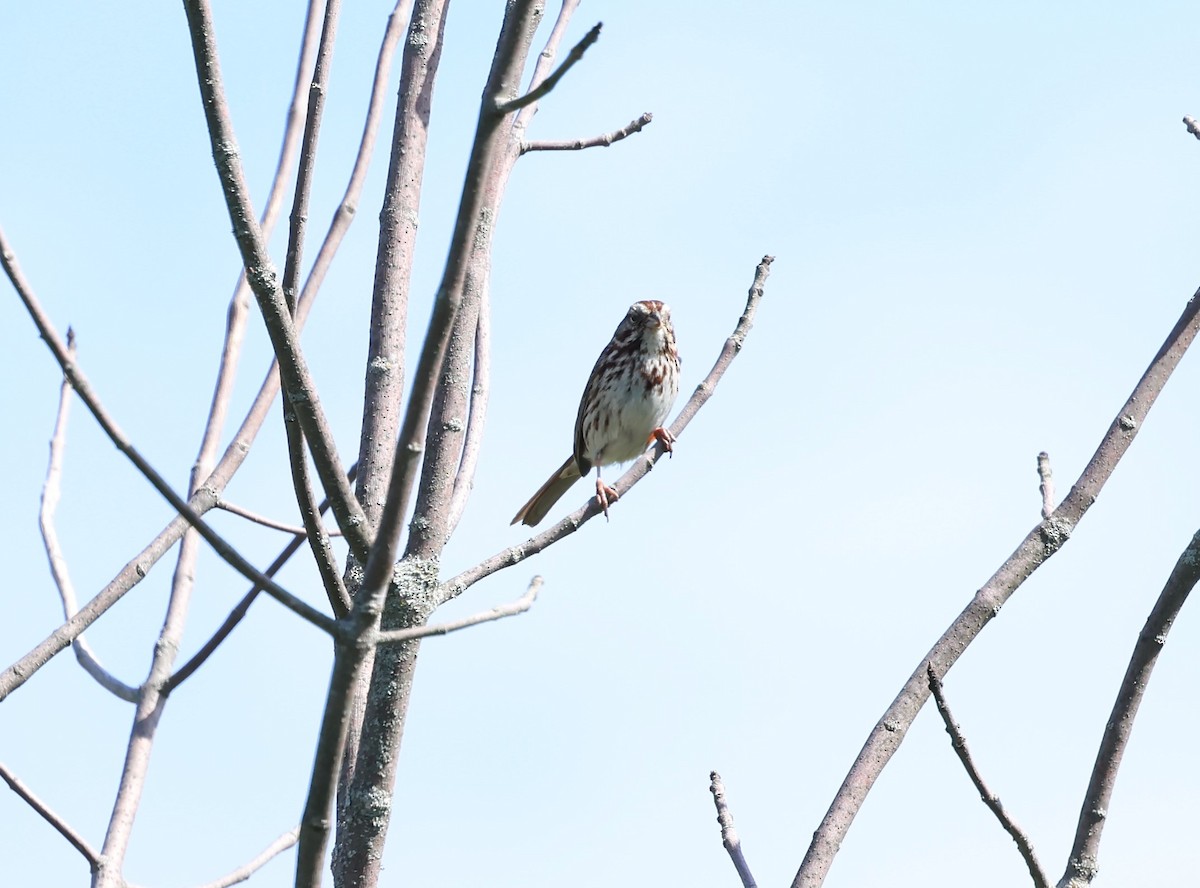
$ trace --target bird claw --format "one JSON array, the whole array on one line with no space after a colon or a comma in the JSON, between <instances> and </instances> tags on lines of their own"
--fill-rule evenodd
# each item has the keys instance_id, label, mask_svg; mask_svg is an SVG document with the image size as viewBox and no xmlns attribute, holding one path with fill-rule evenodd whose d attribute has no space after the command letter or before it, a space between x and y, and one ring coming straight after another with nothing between
<instances>
[{"instance_id":1,"label":"bird claw","mask_svg":"<svg viewBox=\"0 0 1200 888\"><path fill-rule=\"evenodd\" d=\"M665 451L673 457L673 444L676 438L670 431L663 427L657 427L650 435L647 441L647 444L658 442L662 444Z\"/></svg>"},{"instance_id":2,"label":"bird claw","mask_svg":"<svg viewBox=\"0 0 1200 888\"><path fill-rule=\"evenodd\" d=\"M609 520L608 509L610 502L615 502L619 496L615 489L606 485L597 477L596 486L596 499L602 510L606 520Z\"/></svg>"}]
</instances>

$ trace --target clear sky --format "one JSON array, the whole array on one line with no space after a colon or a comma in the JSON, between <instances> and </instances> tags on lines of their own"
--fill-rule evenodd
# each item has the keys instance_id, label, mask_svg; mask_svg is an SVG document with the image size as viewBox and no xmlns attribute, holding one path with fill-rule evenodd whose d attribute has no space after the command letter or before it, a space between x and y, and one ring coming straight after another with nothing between
<instances>
[{"instance_id":1,"label":"clear sky","mask_svg":"<svg viewBox=\"0 0 1200 888\"><path fill-rule=\"evenodd\" d=\"M474 589L440 617L463 615L518 597L535 571L547 582L530 614L424 644L405 740L383 884L433 886L733 886L737 879L720 843L707 777L719 769L759 885L790 884L810 837L867 734L922 655L1039 518L1035 454L1047 449L1063 496L1198 284L1200 147L1179 121L1200 111L1200 9L1189 3L688 3L586 2L570 38L603 19L603 38L541 107L531 138L576 138L609 131L650 110L652 126L613 148L522 158L511 181L494 248L494 393L474 496L444 562L447 576L523 538L509 518L568 452L579 393L594 358L633 299L661 298L672 304L688 394L732 330L760 256L777 256L754 332L715 395L666 461L602 522ZM0 222L55 324L78 331L80 362L119 423L156 466L182 490L197 449L238 259L211 160L181 7L144 1L118 4L8 3L0 13ZM1176 559L1200 523L1197 451L1200 356L1186 357L1118 471L1069 544L1020 590L948 677L945 688L987 780L1025 828L1054 879L1062 872L1096 747L1136 635ZM147 888L195 886L239 865L299 820L332 656L322 636L266 599L204 670L169 700L125 874ZM932 709L926 709L861 811L826 885L1020 885L1023 861L972 790ZM1195 835L1198 621L1185 609L1169 640L1139 717L1109 814L1096 886L1187 884L1200 866ZM0 666L22 655L61 621L35 520L60 375L7 283L0 287L0 403L7 421ZM131 708L100 690L64 652L0 707L0 758L98 847L103 838L131 721ZM169 518L169 509L75 405L59 527L80 596L92 596ZM455 0L435 97L412 315L423 322L439 275L502 3ZM275 163L303 14L302 2L215 3L224 72L248 178L260 205ZM356 450L384 151L380 150L355 224L303 337L345 460ZM312 205L313 235L320 236L346 182L389 1L345 4ZM84 861L12 793L0 790L0 882L14 886L84 885ZM145 678L171 572L169 558L88 634L104 661L129 684ZM273 416L227 497L284 519L294 517L280 426ZM192 654L245 591L246 583L206 553L182 653ZM266 337L253 322L234 411L245 408L266 367ZM286 540L222 514L213 519L264 564ZM291 885L289 853L255 876L254 886ZM323 595L299 562L282 580L317 605Z\"/></svg>"}]
</instances>

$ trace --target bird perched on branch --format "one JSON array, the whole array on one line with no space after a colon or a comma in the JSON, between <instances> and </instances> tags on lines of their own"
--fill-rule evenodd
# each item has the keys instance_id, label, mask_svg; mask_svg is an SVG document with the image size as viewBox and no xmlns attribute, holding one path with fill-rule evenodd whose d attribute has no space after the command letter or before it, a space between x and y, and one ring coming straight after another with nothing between
<instances>
[{"instance_id":1,"label":"bird perched on branch","mask_svg":"<svg viewBox=\"0 0 1200 888\"><path fill-rule=\"evenodd\" d=\"M512 522L535 526L576 481L596 467L596 497L607 518L609 504L618 498L616 491L602 482L600 467L633 460L654 440L661 441L669 453L675 438L662 426L678 394L680 362L668 305L653 299L634 303L601 353L587 381L576 417L573 453L518 512Z\"/></svg>"}]
</instances>

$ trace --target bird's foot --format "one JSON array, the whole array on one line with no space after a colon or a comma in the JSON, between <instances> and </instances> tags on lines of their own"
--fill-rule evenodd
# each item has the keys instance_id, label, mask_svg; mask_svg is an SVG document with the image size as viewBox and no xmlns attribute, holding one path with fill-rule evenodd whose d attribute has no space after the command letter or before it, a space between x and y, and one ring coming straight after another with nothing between
<instances>
[{"instance_id":1,"label":"bird's foot","mask_svg":"<svg viewBox=\"0 0 1200 888\"><path fill-rule=\"evenodd\" d=\"M618 498L618 494L615 489L604 484L600 478L596 479L596 499L602 510L607 520L609 519L608 509L610 502L615 502Z\"/></svg>"},{"instance_id":2,"label":"bird's foot","mask_svg":"<svg viewBox=\"0 0 1200 888\"><path fill-rule=\"evenodd\" d=\"M663 446L665 451L669 454L673 455L673 444L676 438L670 431L663 427L657 427L650 435L647 441L647 445L659 441Z\"/></svg>"}]
</instances>

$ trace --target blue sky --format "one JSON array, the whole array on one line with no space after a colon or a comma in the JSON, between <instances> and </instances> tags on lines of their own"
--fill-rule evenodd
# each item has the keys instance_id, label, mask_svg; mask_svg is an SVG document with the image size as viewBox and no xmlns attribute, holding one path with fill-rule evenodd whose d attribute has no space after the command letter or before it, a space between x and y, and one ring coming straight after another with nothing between
<instances>
[{"instance_id":1,"label":"blue sky","mask_svg":"<svg viewBox=\"0 0 1200 888\"><path fill-rule=\"evenodd\" d=\"M517 165L499 221L493 264L494 392L474 496L443 563L447 576L523 538L507 521L568 452L577 400L590 365L631 301L658 297L671 303L690 393L737 320L758 258L777 256L754 332L714 397L663 464L602 522L480 585L440 615L448 619L518 597L534 571L547 581L531 613L423 646L384 874L385 885L734 885L707 790L709 770L720 770L758 883L788 884L827 805L870 729L930 645L1039 518L1035 454L1047 449L1063 496L1196 287L1200 148L1179 119L1200 112L1193 4L830 4L588 3L575 16L572 40L603 19L603 38L542 105L531 138L574 138L611 130L650 110L654 124L611 149L525 156ZM183 489L203 424L238 258L212 166L181 8L136 1L117 5L18 4L0 12L0 222L54 322L77 329L81 364L123 428L159 470ZM1028 831L1053 877L1062 872L1098 740L1136 635L1176 558L1198 527L1196 356L1185 358L1118 471L1069 544L1023 587L951 672L945 689L989 783ZM169 700L125 874L142 886L195 886L239 865L299 819L331 657L322 636L265 599L211 663ZM1022 883L1024 864L976 797L932 709L923 713L857 818L826 885L959 885L965 866L979 888ZM1200 779L1188 753L1195 730L1196 619L1185 609L1169 640L1139 717L1109 814L1096 885L1180 884L1200 867L1191 814ZM104 693L64 653L0 707L0 758L98 846L103 839L132 709ZM10 290L0 303L6 479L0 662L15 661L61 620L37 533L36 512L58 385L57 368ZM93 595L168 519L170 511L75 405L58 525L81 596ZM412 316L423 321L441 268L501 5L474 0L452 8L435 98ZM303 12L302 3L215 3L224 74L247 174L260 204L275 162ZM379 151L359 214L303 336L345 459L356 450L378 209L387 157ZM318 237L344 189L388 2L345 5L310 214ZM88 877L83 861L14 795L0 791L0 869L5 884L79 885ZM170 580L167 560L88 634L104 661L130 684L144 679ZM282 518L294 516L280 424L271 419L228 498ZM194 652L245 591L244 582L206 552L182 654ZM222 514L213 522L264 564L286 540ZM245 409L266 366L267 337L252 323L234 410ZM298 561L282 579L319 605L316 577ZM282 856L250 884L291 885L291 855Z\"/></svg>"}]
</instances>

